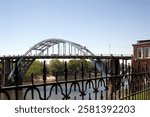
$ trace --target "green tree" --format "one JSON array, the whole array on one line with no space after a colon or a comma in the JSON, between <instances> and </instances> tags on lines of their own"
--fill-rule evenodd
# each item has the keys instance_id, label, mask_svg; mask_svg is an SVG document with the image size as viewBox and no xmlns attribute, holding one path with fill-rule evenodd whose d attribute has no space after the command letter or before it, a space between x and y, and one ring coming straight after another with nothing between
<instances>
[{"instance_id":1,"label":"green tree","mask_svg":"<svg viewBox=\"0 0 150 117\"><path fill-rule=\"evenodd\" d=\"M80 60L70 60L68 63L68 71L69 75L74 75L75 74L75 70L77 75L78 75L81 69L80 65L81 66Z\"/></svg>"},{"instance_id":2,"label":"green tree","mask_svg":"<svg viewBox=\"0 0 150 117\"><path fill-rule=\"evenodd\" d=\"M89 72L90 71L94 70L93 69L93 67L91 61L88 61L84 59L83 60L82 58L81 63L83 62L84 70L86 76Z\"/></svg>"},{"instance_id":3,"label":"green tree","mask_svg":"<svg viewBox=\"0 0 150 117\"><path fill-rule=\"evenodd\" d=\"M84 59L80 59L82 60L70 60L68 63L68 67L69 75L74 75L75 72L75 70L77 75L81 74L81 70L82 68L81 65L82 67L82 63L83 61L84 74L87 75L89 71L91 71L93 67L92 66L91 62Z\"/></svg>"},{"instance_id":4,"label":"green tree","mask_svg":"<svg viewBox=\"0 0 150 117\"><path fill-rule=\"evenodd\" d=\"M42 73L43 68L43 64L39 61L37 60L36 62L35 60L25 75L25 78L30 78L32 73L35 75L33 76L41 75Z\"/></svg>"},{"instance_id":5,"label":"green tree","mask_svg":"<svg viewBox=\"0 0 150 117\"><path fill-rule=\"evenodd\" d=\"M64 67L64 61L61 62L60 60L56 59L52 60L51 59L49 66L49 71L51 75L55 76L56 72L57 72L59 76L63 75L64 73L64 69L65 65Z\"/></svg>"},{"instance_id":6,"label":"green tree","mask_svg":"<svg viewBox=\"0 0 150 117\"><path fill-rule=\"evenodd\" d=\"M84 70L84 74L87 75L88 75L89 71L92 71L93 68L91 62L84 59L79 60L73 59L71 60L69 60L67 64L68 74L68 75L73 76L74 76L76 70L76 75L81 75L81 69L82 63L83 61ZM56 75L56 71L57 72L59 76L63 76L64 74L64 70L65 66L64 61L61 61L57 59L53 59L55 60L51 60L48 67L49 71L50 74L54 76Z\"/></svg>"}]
</instances>

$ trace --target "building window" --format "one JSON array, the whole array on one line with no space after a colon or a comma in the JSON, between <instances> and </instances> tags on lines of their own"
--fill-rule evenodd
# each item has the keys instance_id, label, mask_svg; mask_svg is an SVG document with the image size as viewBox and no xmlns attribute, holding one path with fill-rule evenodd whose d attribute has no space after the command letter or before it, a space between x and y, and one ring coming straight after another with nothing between
<instances>
[{"instance_id":1,"label":"building window","mask_svg":"<svg viewBox=\"0 0 150 117\"><path fill-rule=\"evenodd\" d=\"M150 56L150 48L146 47L144 49L144 58L149 58Z\"/></svg>"},{"instance_id":2,"label":"building window","mask_svg":"<svg viewBox=\"0 0 150 117\"><path fill-rule=\"evenodd\" d=\"M143 49L142 48L138 48L137 51L137 58L142 58L143 56Z\"/></svg>"}]
</instances>

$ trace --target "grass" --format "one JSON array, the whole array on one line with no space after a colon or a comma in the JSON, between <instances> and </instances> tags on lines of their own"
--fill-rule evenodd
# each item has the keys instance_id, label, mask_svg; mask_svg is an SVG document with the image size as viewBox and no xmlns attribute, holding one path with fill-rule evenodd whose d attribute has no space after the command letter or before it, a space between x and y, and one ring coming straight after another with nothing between
<instances>
[{"instance_id":1,"label":"grass","mask_svg":"<svg viewBox=\"0 0 150 117\"><path fill-rule=\"evenodd\" d=\"M127 97L128 100L150 100L150 88L149 90L143 91L132 95Z\"/></svg>"}]
</instances>

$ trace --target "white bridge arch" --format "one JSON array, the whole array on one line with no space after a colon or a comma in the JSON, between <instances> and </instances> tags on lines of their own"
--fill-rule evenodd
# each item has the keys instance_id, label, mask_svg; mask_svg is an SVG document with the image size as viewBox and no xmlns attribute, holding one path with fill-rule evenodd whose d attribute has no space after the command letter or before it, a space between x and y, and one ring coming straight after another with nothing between
<instances>
[{"instance_id":1,"label":"white bridge arch","mask_svg":"<svg viewBox=\"0 0 150 117\"><path fill-rule=\"evenodd\" d=\"M17 65L19 74L19 77L23 77L29 68L35 60L35 58L26 58L26 56L55 56L55 55L59 56L61 55L66 56L70 55L69 56L77 55L76 56L80 55L79 56L83 55L88 56L94 56L94 54L84 46L81 45L73 42L61 39L55 38L50 38L52 39L47 39L40 42L36 44L32 47L18 60ZM96 64L96 66L99 71L103 70L103 66L102 62L98 61L100 62ZM10 73L8 77L8 79L11 79L13 77L15 70L15 68L13 68ZM90 59L93 64L95 61L94 59Z\"/></svg>"},{"instance_id":2,"label":"white bridge arch","mask_svg":"<svg viewBox=\"0 0 150 117\"><path fill-rule=\"evenodd\" d=\"M42 55L54 55L52 54L56 55L54 54L59 55L95 55L90 51L86 48L86 47L79 44L77 44L73 42L61 39L54 38L50 39L44 40L38 43L28 50L24 55L25 56Z\"/></svg>"}]
</instances>

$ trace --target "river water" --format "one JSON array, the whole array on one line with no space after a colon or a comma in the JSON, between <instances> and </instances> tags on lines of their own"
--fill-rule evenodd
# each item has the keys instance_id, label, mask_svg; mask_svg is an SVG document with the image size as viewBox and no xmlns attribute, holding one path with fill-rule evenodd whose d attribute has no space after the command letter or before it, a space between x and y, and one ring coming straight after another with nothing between
<instances>
[{"instance_id":1,"label":"river water","mask_svg":"<svg viewBox=\"0 0 150 117\"><path fill-rule=\"evenodd\" d=\"M67 83L67 89L66 88L65 83L61 84L61 88L57 86L57 94L56 91L56 87L53 87L53 85L47 85L46 88L46 97L50 97L48 98L50 100L60 100L64 99L64 95L62 95L66 93L66 89L67 90L67 94L69 94L70 100L75 100L73 99L79 100L83 99L85 100L94 99L92 100L99 99L100 99L101 95L102 92L103 94L103 96L105 100L106 93L104 85L106 82L104 79L103 82L99 82L99 80L96 80L96 83L98 88L98 92L94 92L95 84L95 80L91 80L90 85L92 87L89 87L89 83L86 82L88 81L84 81L84 91L86 95L82 96L81 95L82 86L82 82L78 80L79 86L76 85L76 90L74 90L74 84L71 89L71 84L73 83ZM29 90L27 93L26 97L25 98L25 94L27 90L27 88L23 88L23 89L18 91L18 98L21 100L25 99L27 100L31 100L32 98L32 90ZM38 86L37 88L38 90L34 90L33 95L34 93L34 100L39 100L39 99L44 97L44 87L42 86ZM10 90L12 91L7 91L11 99L11 100L15 100L16 98L15 94L15 90ZM0 95L0 99L3 100L8 99L4 93L1 93ZM126 81L123 81L125 86L128 86L128 80L124 80ZM111 92L110 88L108 91L108 95L110 96L110 90ZM40 92L40 96L38 92L38 91ZM80 86L80 90L79 92L79 88ZM50 96L50 92L51 92L51 96ZM62 92L61 90L62 87ZM51 82L53 82L52 80ZM63 94L61 93L63 92ZM72 93L69 93L70 92Z\"/></svg>"},{"instance_id":2,"label":"river water","mask_svg":"<svg viewBox=\"0 0 150 117\"><path fill-rule=\"evenodd\" d=\"M105 90L104 85L98 87L99 92L95 93L93 88L91 84L91 88L89 88L89 84L88 83L86 91L85 88L86 83L84 83L84 91L86 95L84 96L84 100L89 100L89 98L92 99L96 99L97 96L97 99L100 99L101 93L102 90L104 94L105 92ZM61 90L58 86L57 89L57 95L56 92L56 87L52 88L52 86L46 86L46 97L48 97L50 93L51 88L52 90L52 91L51 95L49 99L50 100L61 100L65 97L62 94ZM70 100L75 100L73 99L80 100L83 98L80 94L81 94L79 90L78 86L76 86L76 92L74 89L74 84L72 88L70 88L71 84L72 83L68 83L67 86L67 92L69 93L71 89L71 93L69 94ZM24 99L25 93L27 89L27 88L23 89L18 91L18 95L20 100ZM12 100L15 100L15 90L10 90L12 91L8 91L9 94ZM32 98L32 92L33 91L29 90L25 98L27 100L31 100ZM39 100L40 98L39 94L36 89L35 91L34 89L34 100ZM43 91L44 87L42 86L38 87L37 88L39 89L41 97L43 98L44 96L44 89ZM2 93L0 97L1 99L2 100L3 100L7 99L6 95ZM66 91L65 84L61 84L62 90L63 88L63 92L65 95L65 89ZM83 83L79 82L80 88L82 91L82 84ZM95 82L93 81L94 86L95 86Z\"/></svg>"}]
</instances>

